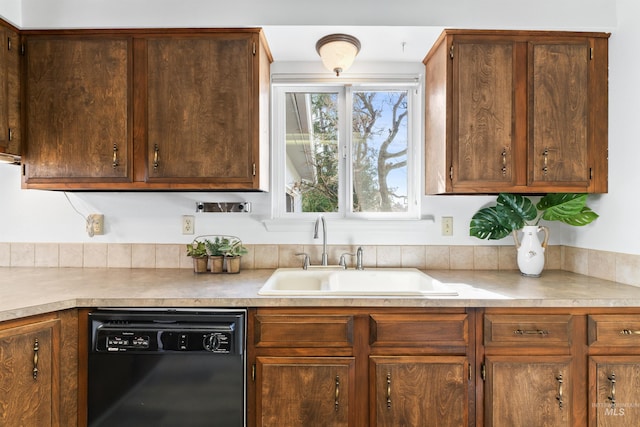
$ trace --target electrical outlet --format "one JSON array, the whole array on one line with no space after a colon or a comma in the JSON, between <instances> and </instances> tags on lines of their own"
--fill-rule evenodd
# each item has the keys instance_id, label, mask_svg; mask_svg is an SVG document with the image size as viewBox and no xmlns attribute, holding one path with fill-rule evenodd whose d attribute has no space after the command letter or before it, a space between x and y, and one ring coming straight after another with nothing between
<instances>
[{"instance_id":1,"label":"electrical outlet","mask_svg":"<svg viewBox=\"0 0 640 427\"><path fill-rule=\"evenodd\" d=\"M183 215L182 218L182 234L189 235L190 235L194 234L195 228L195 217L192 215Z\"/></svg>"},{"instance_id":2,"label":"electrical outlet","mask_svg":"<svg viewBox=\"0 0 640 427\"><path fill-rule=\"evenodd\" d=\"M442 217L442 235L445 236L452 236L453 234L453 217Z\"/></svg>"},{"instance_id":3,"label":"electrical outlet","mask_svg":"<svg viewBox=\"0 0 640 427\"><path fill-rule=\"evenodd\" d=\"M104 214L90 214L87 223L87 227L88 227L87 231L90 236L97 235L104 235Z\"/></svg>"}]
</instances>

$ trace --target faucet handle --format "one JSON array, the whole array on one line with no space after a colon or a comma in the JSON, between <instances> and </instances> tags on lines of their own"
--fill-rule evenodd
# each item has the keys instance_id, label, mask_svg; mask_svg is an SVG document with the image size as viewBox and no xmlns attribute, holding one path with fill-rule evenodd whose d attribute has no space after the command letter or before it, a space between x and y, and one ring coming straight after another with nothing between
<instances>
[{"instance_id":1,"label":"faucet handle","mask_svg":"<svg viewBox=\"0 0 640 427\"><path fill-rule=\"evenodd\" d=\"M301 267L305 270L307 270L310 264L310 258L308 254L303 252L301 253L295 253L296 256L303 256L303 267Z\"/></svg>"},{"instance_id":2,"label":"faucet handle","mask_svg":"<svg viewBox=\"0 0 640 427\"><path fill-rule=\"evenodd\" d=\"M355 254L353 253L342 253L339 259L339 265L344 269L348 268L347 267L346 262L346 256L355 256Z\"/></svg>"}]
</instances>

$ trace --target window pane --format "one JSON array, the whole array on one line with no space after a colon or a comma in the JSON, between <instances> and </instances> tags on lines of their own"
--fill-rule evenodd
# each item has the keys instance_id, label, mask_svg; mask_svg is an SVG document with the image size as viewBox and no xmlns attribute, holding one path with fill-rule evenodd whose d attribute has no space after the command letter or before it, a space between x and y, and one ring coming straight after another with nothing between
<instances>
[{"instance_id":1,"label":"window pane","mask_svg":"<svg viewBox=\"0 0 640 427\"><path fill-rule=\"evenodd\" d=\"M353 212L408 212L408 176L407 159L408 137L407 114L407 91L354 91L353 96L352 127L353 197Z\"/></svg>"},{"instance_id":2,"label":"window pane","mask_svg":"<svg viewBox=\"0 0 640 427\"><path fill-rule=\"evenodd\" d=\"M338 93L312 93L286 92L286 114L285 118L286 140L286 212L338 212L339 207L338 180Z\"/></svg>"}]
</instances>

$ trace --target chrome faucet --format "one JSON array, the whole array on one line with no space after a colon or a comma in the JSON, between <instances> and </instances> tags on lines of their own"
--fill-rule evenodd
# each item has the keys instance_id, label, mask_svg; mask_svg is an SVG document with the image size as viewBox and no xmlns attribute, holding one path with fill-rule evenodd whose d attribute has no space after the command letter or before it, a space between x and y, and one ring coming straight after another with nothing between
<instances>
[{"instance_id":1,"label":"chrome faucet","mask_svg":"<svg viewBox=\"0 0 640 427\"><path fill-rule=\"evenodd\" d=\"M362 270L364 269L363 264L363 251L362 247L358 247L356 254L356 270Z\"/></svg>"},{"instance_id":2,"label":"chrome faucet","mask_svg":"<svg viewBox=\"0 0 640 427\"><path fill-rule=\"evenodd\" d=\"M327 242L327 234L326 223L323 215L319 215L315 222L314 231L314 239L318 239L319 224L321 221L323 232L323 240L322 259L321 264L324 266L328 265Z\"/></svg>"}]
</instances>

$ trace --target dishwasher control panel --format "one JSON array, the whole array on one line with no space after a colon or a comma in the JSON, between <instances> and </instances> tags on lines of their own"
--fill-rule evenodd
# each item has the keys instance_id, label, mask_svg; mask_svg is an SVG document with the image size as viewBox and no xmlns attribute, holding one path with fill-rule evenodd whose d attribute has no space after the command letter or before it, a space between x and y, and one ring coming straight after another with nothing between
<instances>
[{"instance_id":1,"label":"dishwasher control panel","mask_svg":"<svg viewBox=\"0 0 640 427\"><path fill-rule=\"evenodd\" d=\"M167 352L201 352L217 354L242 354L244 346L242 341L243 335L243 318L238 321L233 317L223 318L208 317L204 319L198 316L172 316L167 314L152 319L121 316L117 317L96 315L90 316L92 325L91 330L92 351L99 353L152 352L158 353Z\"/></svg>"},{"instance_id":2,"label":"dishwasher control panel","mask_svg":"<svg viewBox=\"0 0 640 427\"><path fill-rule=\"evenodd\" d=\"M107 328L98 331L95 342L97 351L119 352L132 351L203 351L215 353L231 353L232 336L230 332L204 330L200 331L178 331L156 330L151 331L125 330L113 330Z\"/></svg>"}]
</instances>

